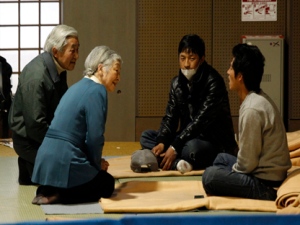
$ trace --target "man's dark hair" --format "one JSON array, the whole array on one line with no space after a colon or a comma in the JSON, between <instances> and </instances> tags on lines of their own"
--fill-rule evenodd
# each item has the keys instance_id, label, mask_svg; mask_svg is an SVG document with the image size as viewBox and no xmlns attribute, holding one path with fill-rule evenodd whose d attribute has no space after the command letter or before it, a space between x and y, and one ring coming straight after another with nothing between
<instances>
[{"instance_id":1,"label":"man's dark hair","mask_svg":"<svg viewBox=\"0 0 300 225\"><path fill-rule=\"evenodd\" d=\"M12 87L10 77L11 79L12 72L12 68L10 64L6 61L6 59L0 56L0 107L0 119L2 127L0 131L0 137L3 138L7 138L9 137L8 116L8 115L12 100L12 96L11 89Z\"/></svg>"},{"instance_id":2,"label":"man's dark hair","mask_svg":"<svg viewBox=\"0 0 300 225\"><path fill-rule=\"evenodd\" d=\"M1 78L0 85L0 95L1 107L4 107L6 111L7 110L9 109L11 102L11 89L12 87L11 82L12 68L10 64L8 63L4 57L0 56L0 64L1 62L0 70L1 68L0 75L0 80ZM3 106L3 101L5 101L5 103ZM1 110L3 110L3 108L0 109Z\"/></svg>"},{"instance_id":3,"label":"man's dark hair","mask_svg":"<svg viewBox=\"0 0 300 225\"><path fill-rule=\"evenodd\" d=\"M205 56L205 44L202 38L195 34L188 34L190 35L185 35L181 40L179 44L178 50L178 54L180 54L182 52L194 53L198 55L200 57Z\"/></svg>"},{"instance_id":4,"label":"man's dark hair","mask_svg":"<svg viewBox=\"0 0 300 225\"><path fill-rule=\"evenodd\" d=\"M262 78L264 72L265 58L257 46L253 45L243 44L237 44L237 45L233 47L232 53L234 58L232 65L236 77L240 72L243 76L244 83L248 91L253 91L257 93L261 92L260 91L260 85Z\"/></svg>"}]
</instances>

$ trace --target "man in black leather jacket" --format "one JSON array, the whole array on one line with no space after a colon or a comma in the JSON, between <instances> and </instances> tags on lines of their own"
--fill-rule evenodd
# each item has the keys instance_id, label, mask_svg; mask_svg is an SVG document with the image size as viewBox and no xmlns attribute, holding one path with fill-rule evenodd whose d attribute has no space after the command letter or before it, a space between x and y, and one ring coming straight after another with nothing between
<instances>
[{"instance_id":1,"label":"man in black leather jacket","mask_svg":"<svg viewBox=\"0 0 300 225\"><path fill-rule=\"evenodd\" d=\"M180 68L178 76L172 78L166 113L162 120L159 131L147 130L142 133L140 141L142 148L151 150L158 158L160 163L160 167L164 170L176 169L183 173L191 171L193 169L204 169L211 165L218 153L225 152L236 156L238 147L235 140L228 95L224 80L220 74L211 66L205 60L205 46L204 41L197 35L193 34L184 36L179 43L178 51Z\"/></svg>"}]
</instances>

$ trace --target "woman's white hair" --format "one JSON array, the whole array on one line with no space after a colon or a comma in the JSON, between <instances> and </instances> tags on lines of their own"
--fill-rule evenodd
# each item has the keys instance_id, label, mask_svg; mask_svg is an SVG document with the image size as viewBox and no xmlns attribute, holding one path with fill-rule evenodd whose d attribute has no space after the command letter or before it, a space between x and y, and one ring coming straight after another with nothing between
<instances>
[{"instance_id":1,"label":"woman's white hair","mask_svg":"<svg viewBox=\"0 0 300 225\"><path fill-rule=\"evenodd\" d=\"M47 52L52 53L52 48L55 47L58 51L62 51L64 46L67 44L67 39L71 37L79 38L78 37L78 32L72 27L62 24L63 25L58 25L54 27L48 36L45 42L44 47L44 51Z\"/></svg>"},{"instance_id":2,"label":"woman's white hair","mask_svg":"<svg viewBox=\"0 0 300 225\"><path fill-rule=\"evenodd\" d=\"M94 75L98 68L98 64L103 64L107 71L112 67L114 62L118 61L122 64L122 59L120 55L113 50L106 46L96 46L90 53L87 57L84 64L85 68L85 69L82 75L92 77L90 76Z\"/></svg>"}]
</instances>

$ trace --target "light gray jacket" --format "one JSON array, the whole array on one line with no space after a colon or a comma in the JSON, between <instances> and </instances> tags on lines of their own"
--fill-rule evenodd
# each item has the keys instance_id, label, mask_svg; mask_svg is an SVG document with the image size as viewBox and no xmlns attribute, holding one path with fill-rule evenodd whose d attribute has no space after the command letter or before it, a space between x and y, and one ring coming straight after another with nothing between
<instances>
[{"instance_id":1,"label":"light gray jacket","mask_svg":"<svg viewBox=\"0 0 300 225\"><path fill-rule=\"evenodd\" d=\"M239 113L239 150L237 158L237 162L233 165L233 170L240 173L251 174L261 179L276 181L281 181L285 179L287 175L287 170L291 167L291 163L289 153L287 142L286 133L281 116L274 102L262 91L258 94L251 92L249 93L241 105Z\"/></svg>"}]
</instances>

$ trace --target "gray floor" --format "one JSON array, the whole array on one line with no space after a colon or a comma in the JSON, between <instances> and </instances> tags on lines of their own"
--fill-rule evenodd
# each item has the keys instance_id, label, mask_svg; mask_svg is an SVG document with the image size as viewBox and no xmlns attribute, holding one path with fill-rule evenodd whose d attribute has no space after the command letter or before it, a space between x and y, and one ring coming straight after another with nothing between
<instances>
[{"instance_id":1,"label":"gray floor","mask_svg":"<svg viewBox=\"0 0 300 225\"><path fill-rule=\"evenodd\" d=\"M17 183L18 172L17 163L17 156L2 156L0 151L0 219L0 223L10 223L30 221L37 221L54 220L58 218L60 220L68 219L103 218L112 218L116 219L124 216L124 214L88 214L66 215L45 215L41 207L36 205L30 204L35 194L36 186L22 186ZM220 215L229 214L233 215L250 214L265 214L267 213L250 212L206 210L202 209L194 212L184 212L179 214L186 215L194 214L199 215L199 214L208 215ZM195 179L201 179L201 177L197 177L181 177L173 178L175 177L155 178L147 178L147 180L158 180ZM134 179L120 179L115 182L125 182ZM146 178L137 178L134 180L144 179ZM146 214L157 216L158 214Z\"/></svg>"}]
</instances>

